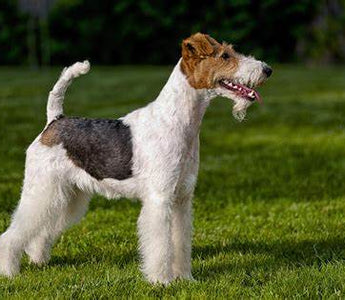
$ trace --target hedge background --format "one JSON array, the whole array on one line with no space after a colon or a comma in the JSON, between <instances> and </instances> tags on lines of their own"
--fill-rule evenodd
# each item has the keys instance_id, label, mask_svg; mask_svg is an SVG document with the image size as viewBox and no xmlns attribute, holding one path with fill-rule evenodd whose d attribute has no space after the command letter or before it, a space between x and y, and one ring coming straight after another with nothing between
<instances>
[{"instance_id":1,"label":"hedge background","mask_svg":"<svg viewBox=\"0 0 345 300\"><path fill-rule=\"evenodd\" d=\"M291 62L336 63L345 61L345 0L296 0L288 1L268 0L262 1L236 0L190 1L180 0L170 1L126 0L113 1L109 0L60 0L54 1L22 0L18 3L14 0L0 0L0 64L67 64L76 60L86 58L97 64L172 64L178 59L181 40L193 33L199 31L211 34L215 38L233 43L239 51L252 54L270 62ZM30 17L21 6L25 3L46 3L53 2L47 18Z\"/></svg>"}]
</instances>

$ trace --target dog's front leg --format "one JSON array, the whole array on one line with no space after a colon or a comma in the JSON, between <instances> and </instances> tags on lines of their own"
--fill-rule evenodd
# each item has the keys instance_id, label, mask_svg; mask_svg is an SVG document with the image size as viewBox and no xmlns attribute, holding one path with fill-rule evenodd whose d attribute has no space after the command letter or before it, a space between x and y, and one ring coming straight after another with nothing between
<instances>
[{"instance_id":1,"label":"dog's front leg","mask_svg":"<svg viewBox=\"0 0 345 300\"><path fill-rule=\"evenodd\" d=\"M142 270L148 280L153 283L159 283L168 284L173 279L172 266L172 251L171 224L171 210L169 201L165 199L155 199L151 198L145 200L138 221L139 243L139 248L142 260Z\"/></svg>"},{"instance_id":2,"label":"dog's front leg","mask_svg":"<svg viewBox=\"0 0 345 300\"><path fill-rule=\"evenodd\" d=\"M172 210L172 237L174 253L172 266L174 278L193 279L191 272L191 251L192 229L192 196L182 200L175 203Z\"/></svg>"}]
</instances>

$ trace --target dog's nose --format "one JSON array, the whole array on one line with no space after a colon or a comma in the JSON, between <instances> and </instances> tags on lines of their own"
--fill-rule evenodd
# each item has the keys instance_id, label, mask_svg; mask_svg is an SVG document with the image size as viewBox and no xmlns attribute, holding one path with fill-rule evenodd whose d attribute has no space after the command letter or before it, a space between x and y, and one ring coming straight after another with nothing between
<instances>
[{"instance_id":1,"label":"dog's nose","mask_svg":"<svg viewBox=\"0 0 345 300\"><path fill-rule=\"evenodd\" d=\"M273 71L272 68L267 65L264 65L263 69L263 73L268 77L270 77Z\"/></svg>"}]
</instances>

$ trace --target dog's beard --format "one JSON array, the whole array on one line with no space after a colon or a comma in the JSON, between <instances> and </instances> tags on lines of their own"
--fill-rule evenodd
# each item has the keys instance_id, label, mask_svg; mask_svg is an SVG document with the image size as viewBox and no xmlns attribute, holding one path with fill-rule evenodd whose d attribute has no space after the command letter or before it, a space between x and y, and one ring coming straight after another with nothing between
<instances>
[{"instance_id":1,"label":"dog's beard","mask_svg":"<svg viewBox=\"0 0 345 300\"><path fill-rule=\"evenodd\" d=\"M247 108L254 102L250 101L249 101L244 98L240 97L233 93L231 93L225 92L223 88L220 88L215 90L215 95L227 98L233 101L234 103L232 113L235 119L239 121L240 122L244 120L246 115Z\"/></svg>"},{"instance_id":2,"label":"dog's beard","mask_svg":"<svg viewBox=\"0 0 345 300\"><path fill-rule=\"evenodd\" d=\"M253 103L249 101L242 98L237 98L235 101L235 106L234 104L232 113L235 119L239 121L239 122L243 121L246 115L247 109L247 108Z\"/></svg>"}]
</instances>

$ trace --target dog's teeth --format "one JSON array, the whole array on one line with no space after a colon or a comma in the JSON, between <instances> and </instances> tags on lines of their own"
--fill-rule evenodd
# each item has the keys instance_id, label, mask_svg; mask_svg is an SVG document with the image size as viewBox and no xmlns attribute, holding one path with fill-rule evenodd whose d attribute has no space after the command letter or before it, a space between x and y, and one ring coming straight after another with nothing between
<instances>
[{"instance_id":1,"label":"dog's teeth","mask_svg":"<svg viewBox=\"0 0 345 300\"><path fill-rule=\"evenodd\" d=\"M249 97L254 98L255 97L254 92L255 91L251 91L248 95Z\"/></svg>"}]
</instances>

